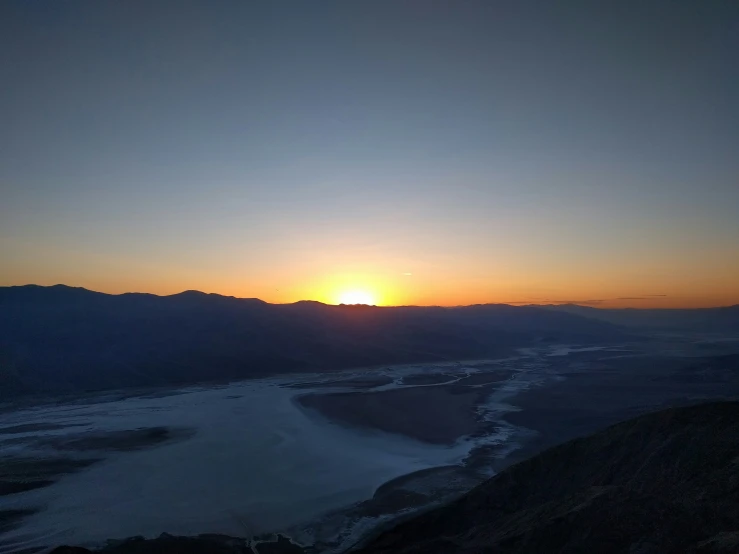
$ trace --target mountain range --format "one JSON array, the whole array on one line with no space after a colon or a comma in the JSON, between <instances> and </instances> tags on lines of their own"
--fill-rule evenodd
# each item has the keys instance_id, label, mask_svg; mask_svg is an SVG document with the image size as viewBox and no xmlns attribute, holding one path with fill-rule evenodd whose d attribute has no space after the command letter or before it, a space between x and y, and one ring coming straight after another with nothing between
<instances>
[{"instance_id":1,"label":"mountain range","mask_svg":"<svg viewBox=\"0 0 739 554\"><path fill-rule=\"evenodd\" d=\"M324 371L355 367L504 356L519 347L551 343L589 344L623 340L629 333L620 326L575 314L542 308L496 304L459 307L411 307L336 306L307 301L290 304L269 304L257 299L246 299L192 291L166 296L138 293L112 295L61 285L46 287L30 285L0 288L0 395L6 398L28 393L66 392L232 380L286 373Z\"/></svg>"},{"instance_id":2,"label":"mountain range","mask_svg":"<svg viewBox=\"0 0 739 554\"><path fill-rule=\"evenodd\" d=\"M712 308L672 309L599 308L574 304L562 304L558 305L535 305L531 306L585 317L622 326L631 327L637 329L657 331L684 331L710 333L715 332L722 333L739 331L739 305Z\"/></svg>"}]
</instances>

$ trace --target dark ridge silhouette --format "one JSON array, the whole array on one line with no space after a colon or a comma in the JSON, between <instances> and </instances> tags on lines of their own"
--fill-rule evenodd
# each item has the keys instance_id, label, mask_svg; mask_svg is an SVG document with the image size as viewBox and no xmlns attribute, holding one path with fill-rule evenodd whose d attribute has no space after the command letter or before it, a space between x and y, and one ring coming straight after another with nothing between
<instances>
[{"instance_id":1,"label":"dark ridge silhouette","mask_svg":"<svg viewBox=\"0 0 739 554\"><path fill-rule=\"evenodd\" d=\"M573 304L551 305L531 306L586 317L616 325L643 329L656 330L699 332L734 332L739 331L739 305L714 308L680 309L647 309L625 308L608 309Z\"/></svg>"},{"instance_id":2,"label":"dark ridge silhouette","mask_svg":"<svg viewBox=\"0 0 739 554\"><path fill-rule=\"evenodd\" d=\"M625 332L616 326L575 315L537 308L502 305L480 305L454 308L410 307L334 306L311 301L291 304L269 304L257 299L244 299L192 291L166 296L136 293L110 295L61 285L46 287L32 285L0 289L0 396L10 397L29 392L57 392L230 380L302 371L322 371L373 365L508 356L516 347L529 346L534 342L600 343L625 339Z\"/></svg>"}]
</instances>

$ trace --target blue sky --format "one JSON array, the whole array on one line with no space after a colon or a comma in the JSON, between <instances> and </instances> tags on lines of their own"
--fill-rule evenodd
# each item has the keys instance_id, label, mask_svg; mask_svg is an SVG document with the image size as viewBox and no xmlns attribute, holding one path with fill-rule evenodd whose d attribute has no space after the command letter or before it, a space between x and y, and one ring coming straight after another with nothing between
<instances>
[{"instance_id":1,"label":"blue sky","mask_svg":"<svg viewBox=\"0 0 739 554\"><path fill-rule=\"evenodd\" d=\"M0 4L0 256L0 284L63 282L113 292L137 289L167 294L190 288L284 302L307 298L331 301L340 288L370 288L387 303L451 303L633 297L656 293L649 305L711 305L739 302L739 69L739 19L735 2L439 2L435 1L309 2L96 2L10 1Z\"/></svg>"}]
</instances>

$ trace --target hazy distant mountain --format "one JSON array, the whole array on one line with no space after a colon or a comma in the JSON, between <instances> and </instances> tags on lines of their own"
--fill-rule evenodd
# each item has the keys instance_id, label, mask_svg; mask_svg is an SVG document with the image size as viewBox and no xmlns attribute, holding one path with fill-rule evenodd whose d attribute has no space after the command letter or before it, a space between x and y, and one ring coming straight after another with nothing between
<instances>
[{"instance_id":1,"label":"hazy distant mountain","mask_svg":"<svg viewBox=\"0 0 739 554\"><path fill-rule=\"evenodd\" d=\"M715 308L691 309L635 309L631 308L617 309L607 309L571 304L553 305L535 306L540 308L582 316L622 326L659 330L677 330L701 332L732 332L739 331L739 305Z\"/></svg>"},{"instance_id":2,"label":"hazy distant mountain","mask_svg":"<svg viewBox=\"0 0 739 554\"><path fill-rule=\"evenodd\" d=\"M169 296L136 294L109 295L61 285L46 287L30 286L0 288L0 394L13 395L29 391L56 391L158 385L261 376L300 371L318 371L361 366L504 355L516 347L530 345L533 341L586 343L623 339L623 332L614 325L548 309L502 305L481 305L457 308L409 307L328 306L314 301L275 306L256 299L243 299L191 291Z\"/></svg>"}]
</instances>

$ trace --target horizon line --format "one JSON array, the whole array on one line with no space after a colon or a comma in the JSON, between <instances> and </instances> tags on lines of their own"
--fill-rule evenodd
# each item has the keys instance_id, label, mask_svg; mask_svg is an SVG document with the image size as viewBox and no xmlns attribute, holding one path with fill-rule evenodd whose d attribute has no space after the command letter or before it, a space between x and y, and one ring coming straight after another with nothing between
<instances>
[{"instance_id":1,"label":"horizon line","mask_svg":"<svg viewBox=\"0 0 739 554\"><path fill-rule=\"evenodd\" d=\"M525 302L521 301L513 302L482 302L470 304L445 305L433 304L406 304L388 305L366 304L333 304L310 299L303 299L292 302L277 303L266 301L256 297L241 297L213 292L206 292L195 289L187 289L173 294L160 294L138 291L128 291L120 293L112 293L99 291L80 286L75 286L59 283L52 285L41 285L32 283L21 285L0 285L0 289L25 288L31 287L44 289L61 288L85 291L90 293L111 296L140 295L153 296L160 298L165 298L179 296L190 293L195 293L206 296L212 296L231 299L256 301L264 304L276 306L285 306L303 303L311 303L335 307L363 307L386 308L457 308L481 306L537 307L575 306L582 308L600 310L692 310L734 308L739 307L739 304L729 304L689 308L683 307L653 307L649 308L627 307L600 307L592 305L592 301L585 300L580 303L576 301L559 302L553 301L545 303Z\"/></svg>"}]
</instances>

